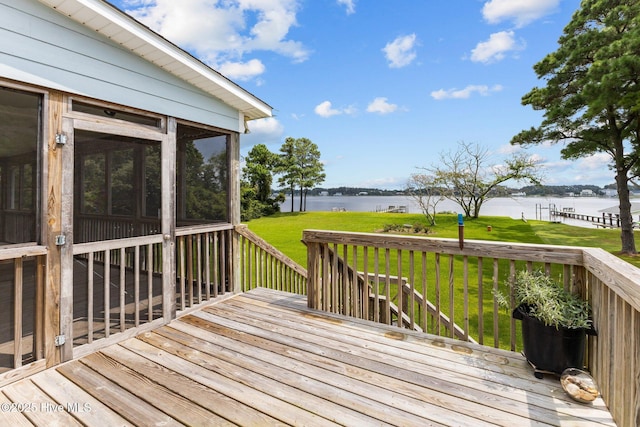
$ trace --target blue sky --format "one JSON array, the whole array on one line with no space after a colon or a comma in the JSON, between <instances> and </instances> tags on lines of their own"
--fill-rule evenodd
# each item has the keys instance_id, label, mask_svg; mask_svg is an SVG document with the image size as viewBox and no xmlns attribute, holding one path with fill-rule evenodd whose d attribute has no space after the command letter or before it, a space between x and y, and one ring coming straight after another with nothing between
<instances>
[{"instance_id":1,"label":"blue sky","mask_svg":"<svg viewBox=\"0 0 640 427\"><path fill-rule=\"evenodd\" d=\"M478 144L491 151L491 165L498 165L515 149L508 142L518 131L540 124L541 113L521 105L521 96L540 83L532 66L557 48L557 40L579 4L577 0L213 0L120 0L113 3L274 107L274 118L250 122L251 134L241 136L244 155L253 144L262 143L276 153L286 137L307 137L319 146L327 177L323 187L351 186L402 189L411 174L437 163L442 152L456 148L459 142ZM600 155L573 161L561 160L558 145L526 148L525 152L543 164L544 184L608 184L614 181L606 156Z\"/></svg>"}]
</instances>

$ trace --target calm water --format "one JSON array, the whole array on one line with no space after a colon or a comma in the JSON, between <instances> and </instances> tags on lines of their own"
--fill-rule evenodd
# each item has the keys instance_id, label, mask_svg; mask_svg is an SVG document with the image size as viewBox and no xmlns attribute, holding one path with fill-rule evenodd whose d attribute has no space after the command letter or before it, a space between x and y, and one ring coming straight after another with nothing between
<instances>
[{"instance_id":1,"label":"calm water","mask_svg":"<svg viewBox=\"0 0 640 427\"><path fill-rule=\"evenodd\" d=\"M534 219L549 220L549 210L573 209L574 212L586 215L601 216L601 210L613 207L618 205L617 198L573 197L556 197L552 198L538 197L525 197L521 198L496 198L488 200L481 209L481 216L508 216L514 218L520 218L524 215L525 219ZM307 211L324 211L341 210L363 212L373 212L393 206L406 206L409 213L421 213L420 209L413 199L407 196L309 196L307 200ZM448 200L444 200L437 205L437 212L462 212L458 205ZM281 211L288 213L291 209L291 200L288 196L286 200L281 206ZM564 223L585 226L590 226L589 222L564 219ZM299 205L299 200L296 196L293 209L297 212Z\"/></svg>"}]
</instances>

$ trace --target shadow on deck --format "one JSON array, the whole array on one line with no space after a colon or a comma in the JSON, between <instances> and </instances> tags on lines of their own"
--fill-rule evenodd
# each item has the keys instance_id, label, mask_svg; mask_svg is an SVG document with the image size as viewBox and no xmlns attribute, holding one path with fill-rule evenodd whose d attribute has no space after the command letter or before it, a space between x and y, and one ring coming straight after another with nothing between
<instances>
[{"instance_id":1,"label":"shadow on deck","mask_svg":"<svg viewBox=\"0 0 640 427\"><path fill-rule=\"evenodd\" d=\"M497 425L615 425L601 398L589 406L569 400L556 379L536 380L523 357L514 353L449 339L431 336L307 309L305 297L263 289L257 289L215 303L176 320L168 325L43 372L0 389L0 425L124 425L274 425L445 425L468 426Z\"/></svg>"}]
</instances>

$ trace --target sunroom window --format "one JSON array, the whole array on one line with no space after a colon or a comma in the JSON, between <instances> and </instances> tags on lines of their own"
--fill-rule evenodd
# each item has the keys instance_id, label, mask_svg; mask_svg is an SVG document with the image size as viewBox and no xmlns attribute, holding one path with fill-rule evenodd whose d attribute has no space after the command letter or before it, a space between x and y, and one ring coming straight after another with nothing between
<instances>
[{"instance_id":1,"label":"sunroom window","mask_svg":"<svg viewBox=\"0 0 640 427\"><path fill-rule=\"evenodd\" d=\"M228 221L228 174L227 135L220 132L188 125L178 124L177 131L177 175L176 179L177 193L177 225L180 226Z\"/></svg>"},{"instance_id":2,"label":"sunroom window","mask_svg":"<svg viewBox=\"0 0 640 427\"><path fill-rule=\"evenodd\" d=\"M161 173L160 142L151 141L93 132L76 130L75 137L75 187L74 242L79 243L141 236L160 233Z\"/></svg>"},{"instance_id":3,"label":"sunroom window","mask_svg":"<svg viewBox=\"0 0 640 427\"><path fill-rule=\"evenodd\" d=\"M42 108L42 95L0 87L0 245L33 242L39 242L39 225L40 221L39 202L40 175L39 170L39 151L41 136Z\"/></svg>"}]
</instances>

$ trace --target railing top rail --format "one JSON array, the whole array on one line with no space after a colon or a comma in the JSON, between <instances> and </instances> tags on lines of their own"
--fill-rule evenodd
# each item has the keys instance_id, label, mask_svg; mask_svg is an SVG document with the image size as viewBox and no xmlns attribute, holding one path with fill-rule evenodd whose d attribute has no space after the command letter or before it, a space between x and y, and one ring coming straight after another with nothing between
<instances>
[{"instance_id":1,"label":"railing top rail","mask_svg":"<svg viewBox=\"0 0 640 427\"><path fill-rule=\"evenodd\" d=\"M104 251L137 246L160 243L164 240L162 235L152 235L150 236L145 236L116 239L76 244L73 245L73 255L84 254L90 252Z\"/></svg>"},{"instance_id":2,"label":"railing top rail","mask_svg":"<svg viewBox=\"0 0 640 427\"><path fill-rule=\"evenodd\" d=\"M495 258L564 264L583 266L583 248L578 247L504 242L469 240L464 240L464 248L460 249L458 240L454 239L369 233L360 233L320 230L303 230L303 243L337 243L361 246L374 246L386 248L429 252L478 257Z\"/></svg>"},{"instance_id":3,"label":"railing top rail","mask_svg":"<svg viewBox=\"0 0 640 427\"><path fill-rule=\"evenodd\" d=\"M175 236L183 236L193 234L212 232L230 230L234 228L233 224L225 223L215 223L217 224L212 224L196 225L180 227L176 228Z\"/></svg>"},{"instance_id":4,"label":"railing top rail","mask_svg":"<svg viewBox=\"0 0 640 427\"><path fill-rule=\"evenodd\" d=\"M636 310L640 312L640 269L632 265L604 250L600 248L591 248L583 247L585 268L605 284L618 295L632 306Z\"/></svg>"},{"instance_id":5,"label":"railing top rail","mask_svg":"<svg viewBox=\"0 0 640 427\"><path fill-rule=\"evenodd\" d=\"M0 261L13 259L17 258L33 256L46 255L47 253L47 247L34 244L18 244L14 245L10 245L6 246L0 248Z\"/></svg>"}]
</instances>

